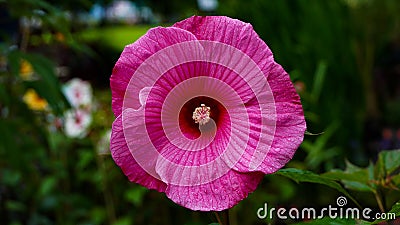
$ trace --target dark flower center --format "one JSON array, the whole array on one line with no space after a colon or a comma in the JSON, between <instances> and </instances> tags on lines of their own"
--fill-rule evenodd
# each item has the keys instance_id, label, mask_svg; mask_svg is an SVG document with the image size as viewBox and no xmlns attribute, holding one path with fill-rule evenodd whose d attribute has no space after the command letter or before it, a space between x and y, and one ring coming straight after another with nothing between
<instances>
[{"instance_id":1,"label":"dark flower center","mask_svg":"<svg viewBox=\"0 0 400 225\"><path fill-rule=\"evenodd\" d=\"M179 122L180 128L182 132L187 138L194 139L198 138L200 135L200 131L199 126L204 125L199 123L199 120L196 120L194 117L197 112L199 117L205 117L209 116L214 121L218 128L224 121L224 117L228 114L225 108L221 103L214 99L209 97L204 96L200 96L191 99L184 104L179 114ZM206 112L209 110L209 114L204 111L200 110L201 107L205 107Z\"/></svg>"}]
</instances>

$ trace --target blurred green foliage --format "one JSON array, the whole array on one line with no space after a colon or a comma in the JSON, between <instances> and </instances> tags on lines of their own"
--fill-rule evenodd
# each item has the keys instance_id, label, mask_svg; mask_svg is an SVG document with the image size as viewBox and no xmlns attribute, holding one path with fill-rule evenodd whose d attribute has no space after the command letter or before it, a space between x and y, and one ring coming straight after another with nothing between
<instances>
[{"instance_id":1,"label":"blurred green foliage","mask_svg":"<svg viewBox=\"0 0 400 225\"><path fill-rule=\"evenodd\" d=\"M97 28L87 29L83 31L77 35L80 40L87 42L96 42L109 47L115 50L115 51L122 52L122 51L126 45L131 44L135 40L136 40L150 29L151 27L147 25L140 25L133 27L121 26L117 26L102 28ZM98 34L101 33L101 35Z\"/></svg>"},{"instance_id":2,"label":"blurred green foliage","mask_svg":"<svg viewBox=\"0 0 400 225\"><path fill-rule=\"evenodd\" d=\"M397 41L400 35L400 4L395 0L378 1L374 0L337 0L333 1L293 0L272 1L254 0L243 1L237 0L221 0L219 12L251 23L259 34L271 48L277 61L289 72L293 81L303 82L304 90L300 93L306 113L309 131L313 133L319 133L336 124L337 128L325 147L335 147L336 156L333 162L335 166L343 166L343 155L360 164L368 164L363 140L366 125L369 121L384 120L386 112L382 103L390 102L388 98L384 99L378 96L374 72L379 62L379 58L387 46ZM323 161L327 157L321 155ZM390 124L396 127L400 124Z\"/></svg>"}]
</instances>

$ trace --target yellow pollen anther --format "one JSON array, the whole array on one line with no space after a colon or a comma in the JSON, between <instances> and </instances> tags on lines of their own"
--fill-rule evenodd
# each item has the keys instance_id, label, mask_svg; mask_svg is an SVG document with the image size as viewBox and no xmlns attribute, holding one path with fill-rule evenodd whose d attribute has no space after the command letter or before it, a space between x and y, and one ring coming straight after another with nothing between
<instances>
[{"instance_id":1,"label":"yellow pollen anther","mask_svg":"<svg viewBox=\"0 0 400 225\"><path fill-rule=\"evenodd\" d=\"M203 125L207 123L211 119L210 116L210 107L205 106L205 104L201 104L200 107L198 107L194 110L193 115L192 117L195 122L196 123L200 123L198 124Z\"/></svg>"}]
</instances>

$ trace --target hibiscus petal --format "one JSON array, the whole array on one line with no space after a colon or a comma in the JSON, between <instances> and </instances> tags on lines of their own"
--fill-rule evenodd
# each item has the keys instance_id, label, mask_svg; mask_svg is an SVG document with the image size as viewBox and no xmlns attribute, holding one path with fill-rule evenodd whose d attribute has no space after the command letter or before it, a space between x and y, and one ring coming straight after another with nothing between
<instances>
[{"instance_id":1,"label":"hibiscus petal","mask_svg":"<svg viewBox=\"0 0 400 225\"><path fill-rule=\"evenodd\" d=\"M150 189L154 189L160 192L164 192L166 188L166 184L150 175L144 170L142 166L138 164L132 155L128 147L124 132L122 116L121 114L113 123L111 139L110 148L112 156L116 164L121 168L124 173L129 179L131 181L142 185Z\"/></svg>"},{"instance_id":2,"label":"hibiscus petal","mask_svg":"<svg viewBox=\"0 0 400 225\"><path fill-rule=\"evenodd\" d=\"M186 30L195 35L198 40L208 40L223 43L229 45L238 49L250 57L260 68L263 72L267 75L273 62L273 56L271 51L264 41L260 39L258 35L253 29L251 24L242 22L242 21L223 16L210 16L206 17L194 16L174 24L174 27L178 27ZM218 31L216 32L209 32L211 31Z\"/></svg>"},{"instance_id":3,"label":"hibiscus petal","mask_svg":"<svg viewBox=\"0 0 400 225\"><path fill-rule=\"evenodd\" d=\"M115 116L119 116L122 111L123 102L126 90L129 83L136 70L142 65L145 60L160 50L172 45L185 41L196 40L196 38L190 33L182 29L170 27L165 28L161 27L157 27L149 30L147 33L132 44L126 46L120 57L114 67L110 80L110 84L112 91L112 106ZM132 97L132 104L137 110L141 105L136 95ZM135 80L141 84L146 81L139 82L143 79L140 76L135 76ZM145 86L139 87L139 91L145 87Z\"/></svg>"},{"instance_id":4,"label":"hibiscus petal","mask_svg":"<svg viewBox=\"0 0 400 225\"><path fill-rule=\"evenodd\" d=\"M193 61L199 61L204 60L204 52L200 43L193 41L187 41L164 48L148 58L141 64L130 81L127 87L123 101L123 108L129 108L136 109L140 107L140 93L141 91L143 97L143 90L150 87L150 91L154 89L155 83L174 67L179 67L180 64ZM185 74L192 74L190 73L180 73L181 76L173 77L169 80L163 80L168 82L165 84L159 85L159 90L166 89L164 86L168 87L174 80L178 82L183 80L188 76ZM162 101L165 96L165 91L159 95L161 97L156 101Z\"/></svg>"},{"instance_id":5,"label":"hibiscus petal","mask_svg":"<svg viewBox=\"0 0 400 225\"><path fill-rule=\"evenodd\" d=\"M273 142L266 161L260 166L260 170L267 173L273 173L285 165L293 156L296 150L303 140L306 128L306 124L300 98L296 92L294 87L290 80L289 76L279 64L275 64L272 69L269 78L268 76L268 81L274 94L277 116L276 129Z\"/></svg>"},{"instance_id":6,"label":"hibiscus petal","mask_svg":"<svg viewBox=\"0 0 400 225\"><path fill-rule=\"evenodd\" d=\"M232 207L242 200L247 197L247 195L255 190L257 186L264 176L264 174L255 172L251 173L239 173L231 170L223 176L206 184L195 186L185 186L169 185L165 191L167 197L178 204L193 210L210 211L220 211Z\"/></svg>"}]
</instances>

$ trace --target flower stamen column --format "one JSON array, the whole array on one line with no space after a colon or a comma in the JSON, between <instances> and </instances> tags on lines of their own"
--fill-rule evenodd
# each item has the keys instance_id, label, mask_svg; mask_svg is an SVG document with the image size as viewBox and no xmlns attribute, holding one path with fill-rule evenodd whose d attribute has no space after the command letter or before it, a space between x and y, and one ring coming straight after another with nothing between
<instances>
[{"instance_id":1,"label":"flower stamen column","mask_svg":"<svg viewBox=\"0 0 400 225\"><path fill-rule=\"evenodd\" d=\"M209 122L210 118L210 111L211 111L210 107L205 106L205 104L201 104L201 106L196 108L194 112L192 117L194 121L200 125L204 125Z\"/></svg>"}]
</instances>

